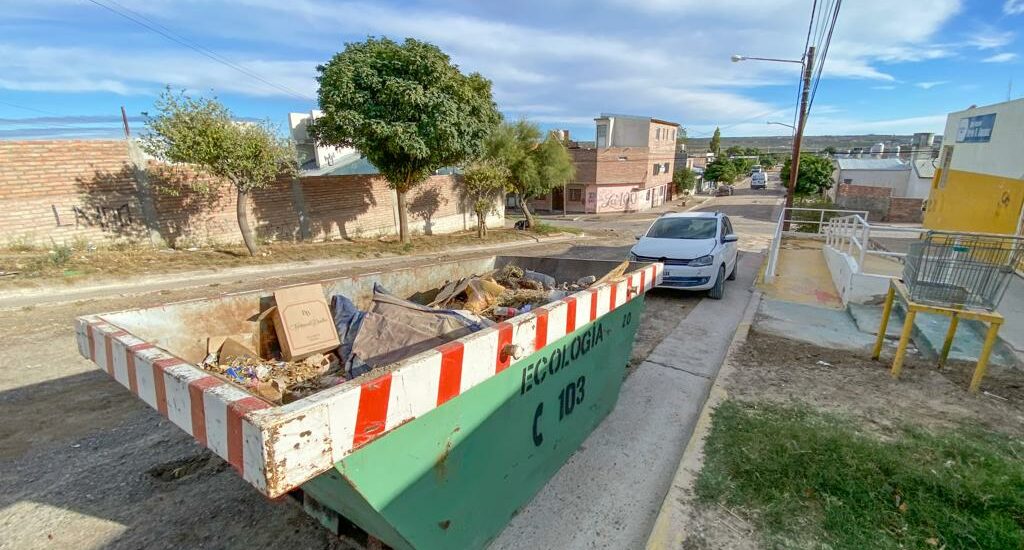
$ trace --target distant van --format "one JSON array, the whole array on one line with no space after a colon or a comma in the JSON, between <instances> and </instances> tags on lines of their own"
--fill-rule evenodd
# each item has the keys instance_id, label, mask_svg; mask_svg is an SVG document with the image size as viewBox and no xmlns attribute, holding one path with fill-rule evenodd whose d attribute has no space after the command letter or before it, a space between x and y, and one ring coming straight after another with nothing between
<instances>
[{"instance_id":1,"label":"distant van","mask_svg":"<svg viewBox=\"0 0 1024 550\"><path fill-rule=\"evenodd\" d=\"M763 169L761 165L753 165L751 169L751 175L756 174L754 173L759 173L763 172Z\"/></svg>"},{"instance_id":2,"label":"distant van","mask_svg":"<svg viewBox=\"0 0 1024 550\"><path fill-rule=\"evenodd\" d=\"M750 188L753 189L767 189L767 174L762 171L760 172L756 172L752 174Z\"/></svg>"}]
</instances>

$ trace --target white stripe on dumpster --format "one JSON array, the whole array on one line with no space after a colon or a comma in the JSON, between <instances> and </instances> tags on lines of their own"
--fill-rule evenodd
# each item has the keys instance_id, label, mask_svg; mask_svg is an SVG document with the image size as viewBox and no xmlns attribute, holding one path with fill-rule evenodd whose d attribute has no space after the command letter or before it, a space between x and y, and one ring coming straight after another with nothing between
<instances>
[{"instance_id":1,"label":"white stripe on dumpster","mask_svg":"<svg viewBox=\"0 0 1024 550\"><path fill-rule=\"evenodd\" d=\"M328 420L332 445L332 462L337 462L343 459L352 449L360 394L360 387L354 387L338 395L334 395L326 402L328 409Z\"/></svg>"},{"instance_id":2,"label":"white stripe on dumpster","mask_svg":"<svg viewBox=\"0 0 1024 550\"><path fill-rule=\"evenodd\" d=\"M597 318L609 312L611 289L611 285L603 285L598 288L592 299L597 299L597 309L596 307Z\"/></svg>"},{"instance_id":3,"label":"white stripe on dumpster","mask_svg":"<svg viewBox=\"0 0 1024 550\"><path fill-rule=\"evenodd\" d=\"M226 384L211 389L203 393L203 398L206 421L206 428L208 447L219 456L228 461L227 411L227 407L235 395L231 387Z\"/></svg>"},{"instance_id":4,"label":"white stripe on dumpster","mask_svg":"<svg viewBox=\"0 0 1024 550\"><path fill-rule=\"evenodd\" d=\"M563 301L559 301L547 307L549 312L548 317L548 321L547 344L550 344L566 335L566 326L568 309L568 305Z\"/></svg>"},{"instance_id":5,"label":"white stripe on dumpster","mask_svg":"<svg viewBox=\"0 0 1024 550\"><path fill-rule=\"evenodd\" d=\"M464 348L460 387L460 394L466 391L495 374L495 366L498 350L498 330L491 328L469 335L463 340Z\"/></svg>"},{"instance_id":6,"label":"white stripe on dumpster","mask_svg":"<svg viewBox=\"0 0 1024 550\"><path fill-rule=\"evenodd\" d=\"M267 492L267 482L266 478L263 434L259 428L247 420L243 420L243 455L244 465L243 478L262 492Z\"/></svg>"},{"instance_id":7,"label":"white stripe on dumpster","mask_svg":"<svg viewBox=\"0 0 1024 550\"><path fill-rule=\"evenodd\" d=\"M419 361L398 368L393 373L385 425L385 430L390 430L409 420L420 416L436 407L441 367L441 354L433 350Z\"/></svg>"},{"instance_id":8,"label":"white stripe on dumpster","mask_svg":"<svg viewBox=\"0 0 1024 550\"><path fill-rule=\"evenodd\" d=\"M138 396L153 408L157 409L156 389L153 377L153 371L152 364L154 357L159 355L152 348L141 352L136 355L135 363L136 371L136 378L138 386Z\"/></svg>"}]
</instances>

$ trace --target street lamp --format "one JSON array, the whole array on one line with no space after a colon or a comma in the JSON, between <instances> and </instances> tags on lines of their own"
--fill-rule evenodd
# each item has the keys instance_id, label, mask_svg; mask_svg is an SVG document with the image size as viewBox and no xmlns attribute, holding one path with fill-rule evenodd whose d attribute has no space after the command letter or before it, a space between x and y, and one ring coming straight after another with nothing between
<instances>
[{"instance_id":1,"label":"street lamp","mask_svg":"<svg viewBox=\"0 0 1024 550\"><path fill-rule=\"evenodd\" d=\"M795 126L789 124L778 122L770 121L766 121L766 124L771 125L779 125L787 127L795 131Z\"/></svg>"},{"instance_id":2,"label":"street lamp","mask_svg":"<svg viewBox=\"0 0 1024 550\"><path fill-rule=\"evenodd\" d=\"M755 57L739 55L734 54L731 57L732 62L738 62L748 60L768 61L775 62L779 62L794 63L803 65L803 60L794 60L774 58L769 58Z\"/></svg>"},{"instance_id":3,"label":"street lamp","mask_svg":"<svg viewBox=\"0 0 1024 550\"><path fill-rule=\"evenodd\" d=\"M801 60L795 60L772 58L751 57L735 54L731 56L732 63L748 60L754 60L775 62L794 63L802 65L803 71L802 79L801 94L796 127L790 126L788 124L776 123L793 128L793 146L790 175L790 180L786 194L785 209L791 209L793 205L793 199L799 167L801 143L807 115L810 82L815 56L815 47L811 45ZM787 210L783 210L783 231L787 231L790 225L785 215Z\"/></svg>"}]
</instances>

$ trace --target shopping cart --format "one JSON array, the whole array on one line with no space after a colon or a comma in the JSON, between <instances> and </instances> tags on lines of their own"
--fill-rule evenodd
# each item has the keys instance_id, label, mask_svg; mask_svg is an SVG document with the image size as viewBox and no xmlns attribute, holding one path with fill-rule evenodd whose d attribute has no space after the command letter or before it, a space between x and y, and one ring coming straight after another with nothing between
<instances>
[{"instance_id":1,"label":"shopping cart","mask_svg":"<svg viewBox=\"0 0 1024 550\"><path fill-rule=\"evenodd\" d=\"M928 231L919 242L912 243L905 259L903 280L908 290L910 299L916 302L939 306L982 309L992 311L998 306L1014 273L1014 268L1024 262L1024 237L947 232L943 231Z\"/></svg>"}]
</instances>

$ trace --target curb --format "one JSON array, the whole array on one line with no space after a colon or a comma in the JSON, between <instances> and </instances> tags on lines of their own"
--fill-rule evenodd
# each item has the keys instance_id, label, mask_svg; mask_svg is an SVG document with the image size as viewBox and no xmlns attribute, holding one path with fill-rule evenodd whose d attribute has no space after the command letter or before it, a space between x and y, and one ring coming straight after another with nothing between
<instances>
[{"instance_id":1,"label":"curb","mask_svg":"<svg viewBox=\"0 0 1024 550\"><path fill-rule=\"evenodd\" d=\"M683 548L688 536L687 525L689 521L683 512L693 500L693 486L703 466L704 456L704 442L711 426L711 415L715 408L727 398L727 393L724 387L734 369L732 358L738 349L745 343L762 297L762 292L755 288L727 351L721 367L709 392L689 440L686 445L679 465L656 519L646 544L647 550L666 550Z\"/></svg>"},{"instance_id":2,"label":"curb","mask_svg":"<svg viewBox=\"0 0 1024 550\"><path fill-rule=\"evenodd\" d=\"M140 294L169 288L180 289L193 288L217 282L221 280L247 276L266 278L323 273L345 267L363 265L369 267L384 265L397 259L408 260L478 252L499 251L546 244L584 240L591 238L584 235L564 235L540 237L480 246L471 246L449 249L438 252L415 254L368 259L354 259L318 260L310 262L292 262L220 269L159 274L135 279L128 279L84 286L65 287L49 286L0 292L0 309L15 307L27 304L52 304L78 300L93 294L106 291L118 294Z\"/></svg>"}]
</instances>

